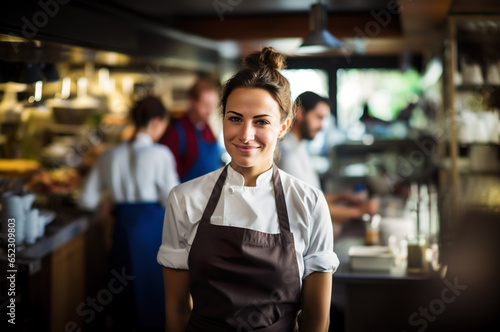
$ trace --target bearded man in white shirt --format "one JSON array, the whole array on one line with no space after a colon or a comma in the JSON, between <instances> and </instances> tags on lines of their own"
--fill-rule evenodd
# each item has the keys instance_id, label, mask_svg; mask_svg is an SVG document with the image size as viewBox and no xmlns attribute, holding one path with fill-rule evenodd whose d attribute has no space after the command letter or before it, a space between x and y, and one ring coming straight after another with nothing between
<instances>
[{"instance_id":1,"label":"bearded man in white shirt","mask_svg":"<svg viewBox=\"0 0 500 332\"><path fill-rule=\"evenodd\" d=\"M295 177L300 179L312 186L321 189L319 177L314 168L308 153L303 143L304 140L312 140L322 128L324 120L330 113L329 100L320 96L313 92L307 91L298 96L296 102L298 106L296 116L292 127L290 131L283 140L280 145L281 156L276 162L281 169ZM344 193L331 194L325 194L330 210L332 221L338 226L346 221L350 219L361 218L365 213L372 214L376 213L378 209L378 203L374 200L367 200L359 197L349 192ZM336 226L336 236L338 233Z\"/></svg>"}]
</instances>

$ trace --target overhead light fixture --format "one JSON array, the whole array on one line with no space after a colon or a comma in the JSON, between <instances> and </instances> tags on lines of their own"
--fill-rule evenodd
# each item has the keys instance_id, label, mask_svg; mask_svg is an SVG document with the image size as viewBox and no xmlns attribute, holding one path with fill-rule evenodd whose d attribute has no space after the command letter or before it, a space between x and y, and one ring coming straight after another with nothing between
<instances>
[{"instance_id":1,"label":"overhead light fixture","mask_svg":"<svg viewBox=\"0 0 500 332\"><path fill-rule=\"evenodd\" d=\"M334 49L342 48L343 44L327 30L327 13L326 6L318 0L318 3L311 6L311 10L309 16L309 22L310 32L299 49L299 52L304 53L319 53Z\"/></svg>"}]
</instances>

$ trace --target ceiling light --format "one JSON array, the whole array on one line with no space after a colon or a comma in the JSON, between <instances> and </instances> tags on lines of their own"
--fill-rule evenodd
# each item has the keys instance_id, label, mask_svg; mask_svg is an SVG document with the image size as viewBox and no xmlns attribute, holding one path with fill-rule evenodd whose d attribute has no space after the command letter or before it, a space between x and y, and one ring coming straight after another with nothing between
<instances>
[{"instance_id":1,"label":"ceiling light","mask_svg":"<svg viewBox=\"0 0 500 332\"><path fill-rule=\"evenodd\" d=\"M326 6L319 1L317 4L312 4L309 16L309 20L310 32L304 41L299 50L302 53L319 53L334 49L342 48L342 43L327 30L327 13Z\"/></svg>"}]
</instances>

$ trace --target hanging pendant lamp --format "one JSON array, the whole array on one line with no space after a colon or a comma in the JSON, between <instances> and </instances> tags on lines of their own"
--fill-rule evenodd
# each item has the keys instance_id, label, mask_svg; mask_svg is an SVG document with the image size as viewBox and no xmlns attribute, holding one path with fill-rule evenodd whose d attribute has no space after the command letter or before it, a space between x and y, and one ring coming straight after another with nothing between
<instances>
[{"instance_id":1,"label":"hanging pendant lamp","mask_svg":"<svg viewBox=\"0 0 500 332\"><path fill-rule=\"evenodd\" d=\"M309 22L310 32L301 45L299 51L302 53L319 53L334 49L342 48L343 44L327 30L327 14L326 5L320 2L311 6L311 10L309 14Z\"/></svg>"}]
</instances>

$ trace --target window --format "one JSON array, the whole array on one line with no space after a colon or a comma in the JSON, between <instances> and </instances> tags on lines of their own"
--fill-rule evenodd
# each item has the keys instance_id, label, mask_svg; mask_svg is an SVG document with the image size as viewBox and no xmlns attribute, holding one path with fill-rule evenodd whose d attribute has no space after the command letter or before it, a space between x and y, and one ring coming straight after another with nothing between
<instances>
[{"instance_id":1,"label":"window","mask_svg":"<svg viewBox=\"0 0 500 332\"><path fill-rule=\"evenodd\" d=\"M311 91L316 93L321 96L328 98L328 92L329 88L328 81L328 75L326 71L314 69L284 69L280 71L284 77L288 79L291 89L291 94L294 101L297 97L297 96L306 91Z\"/></svg>"},{"instance_id":2,"label":"window","mask_svg":"<svg viewBox=\"0 0 500 332\"><path fill-rule=\"evenodd\" d=\"M339 69L337 72L337 113L339 129L346 131L351 127L359 123L359 119L363 113L365 104L370 115L385 121L391 121L395 119L401 110L409 104L418 100L418 96L421 92L420 83L420 74L415 70L411 69L404 72L392 69Z\"/></svg>"}]
</instances>

